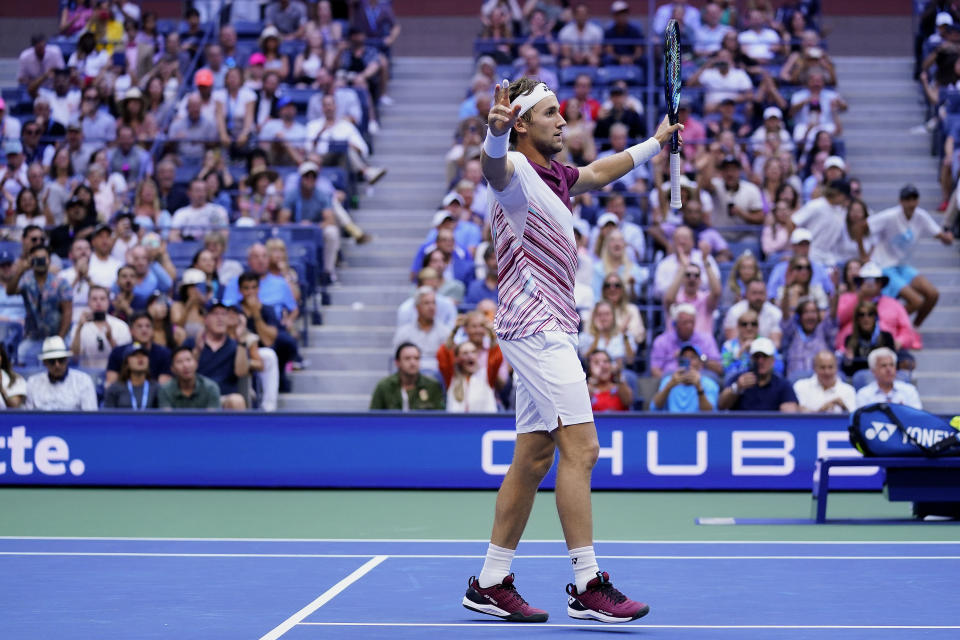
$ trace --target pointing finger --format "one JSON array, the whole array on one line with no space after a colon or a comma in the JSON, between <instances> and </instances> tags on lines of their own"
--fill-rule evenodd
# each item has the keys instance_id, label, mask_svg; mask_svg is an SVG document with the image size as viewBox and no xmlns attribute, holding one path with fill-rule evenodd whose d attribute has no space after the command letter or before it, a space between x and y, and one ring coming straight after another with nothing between
<instances>
[{"instance_id":1,"label":"pointing finger","mask_svg":"<svg viewBox=\"0 0 960 640\"><path fill-rule=\"evenodd\" d=\"M510 102L509 97L509 81L504 78L499 86L500 89L501 103L509 106Z\"/></svg>"}]
</instances>

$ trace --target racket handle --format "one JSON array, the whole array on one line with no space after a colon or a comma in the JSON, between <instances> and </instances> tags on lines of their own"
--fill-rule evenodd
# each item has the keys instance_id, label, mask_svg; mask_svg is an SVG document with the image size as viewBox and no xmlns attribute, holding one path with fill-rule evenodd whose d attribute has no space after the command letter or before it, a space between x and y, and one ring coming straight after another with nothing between
<instances>
[{"instance_id":1,"label":"racket handle","mask_svg":"<svg viewBox=\"0 0 960 640\"><path fill-rule=\"evenodd\" d=\"M682 205L681 198L681 187L680 183L681 167L681 157L679 153L670 153L670 168L671 196L670 207L674 209L680 209Z\"/></svg>"}]
</instances>

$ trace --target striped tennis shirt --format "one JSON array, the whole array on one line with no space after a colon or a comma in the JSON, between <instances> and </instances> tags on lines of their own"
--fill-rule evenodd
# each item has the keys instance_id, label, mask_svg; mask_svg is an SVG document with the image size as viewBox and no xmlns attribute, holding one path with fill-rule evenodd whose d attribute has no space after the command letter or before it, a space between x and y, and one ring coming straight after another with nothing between
<instances>
[{"instance_id":1,"label":"striped tennis shirt","mask_svg":"<svg viewBox=\"0 0 960 640\"><path fill-rule=\"evenodd\" d=\"M498 265L499 304L495 320L496 333L500 339L515 340L546 331L577 333L579 320L574 301L574 284L577 265L577 255L568 193L579 177L579 170L552 160L550 168L544 168L531 162L520 152L509 152L514 168L513 178L503 191L492 190L491 209L492 230Z\"/></svg>"}]
</instances>

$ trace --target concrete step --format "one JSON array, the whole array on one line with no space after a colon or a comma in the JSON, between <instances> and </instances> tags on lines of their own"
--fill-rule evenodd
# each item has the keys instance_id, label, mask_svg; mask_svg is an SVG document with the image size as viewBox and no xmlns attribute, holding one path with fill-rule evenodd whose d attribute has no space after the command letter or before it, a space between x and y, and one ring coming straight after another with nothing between
<instances>
[{"instance_id":1,"label":"concrete step","mask_svg":"<svg viewBox=\"0 0 960 640\"><path fill-rule=\"evenodd\" d=\"M960 387L960 372L954 371L925 371L918 369L914 373L914 377L916 385L921 394L936 396L949 396L952 394L955 398Z\"/></svg>"},{"instance_id":2,"label":"concrete step","mask_svg":"<svg viewBox=\"0 0 960 640\"><path fill-rule=\"evenodd\" d=\"M409 284L409 276L406 270L400 271L395 271L388 269L363 267L347 268L337 274L340 282L345 285L370 285L379 284L394 286Z\"/></svg>"},{"instance_id":3,"label":"concrete step","mask_svg":"<svg viewBox=\"0 0 960 640\"><path fill-rule=\"evenodd\" d=\"M960 306L946 306L956 304L956 299L950 300L941 298L940 302L931 314L924 322L921 328L925 331L930 330L935 331L941 329L952 329L958 326L960 318ZM960 370L960 360L957 360L953 366ZM958 394L960 394L960 386L957 387Z\"/></svg>"},{"instance_id":4,"label":"concrete step","mask_svg":"<svg viewBox=\"0 0 960 640\"><path fill-rule=\"evenodd\" d=\"M414 252L424 240L425 234L421 229L417 229L422 232L414 238L388 234L376 237L373 244L364 245L350 244L342 249L347 255L356 254L367 252L395 252L408 251L412 248ZM365 222L365 229L371 226L369 222ZM380 228L378 225L372 228ZM414 227L418 225L410 224Z\"/></svg>"},{"instance_id":5,"label":"concrete step","mask_svg":"<svg viewBox=\"0 0 960 640\"><path fill-rule=\"evenodd\" d=\"M280 411L299 412L335 412L364 411L368 409L372 392L372 388L370 393L366 394L350 393L293 393L280 395L278 404Z\"/></svg>"},{"instance_id":6,"label":"concrete step","mask_svg":"<svg viewBox=\"0 0 960 640\"><path fill-rule=\"evenodd\" d=\"M368 221L362 218L356 221L363 226L364 230L374 236L374 246L378 246L381 239L385 241L390 239L407 242L417 246L422 242L425 234L422 220L415 223L401 223Z\"/></svg>"},{"instance_id":7,"label":"concrete step","mask_svg":"<svg viewBox=\"0 0 960 640\"><path fill-rule=\"evenodd\" d=\"M955 267L934 267L925 269L923 274L936 286L939 287L946 285L960 285L960 271Z\"/></svg>"},{"instance_id":8,"label":"concrete step","mask_svg":"<svg viewBox=\"0 0 960 640\"><path fill-rule=\"evenodd\" d=\"M960 344L957 348L950 349L946 348L931 348L927 347L914 353L918 370L923 371L941 371L957 368L960 363Z\"/></svg>"},{"instance_id":9,"label":"concrete step","mask_svg":"<svg viewBox=\"0 0 960 640\"><path fill-rule=\"evenodd\" d=\"M314 371L304 370L290 375L293 393L351 393L356 394L364 392L368 394L372 393L378 381L388 373L383 369L379 368L375 370L360 370L356 369L335 371Z\"/></svg>"},{"instance_id":10,"label":"concrete step","mask_svg":"<svg viewBox=\"0 0 960 640\"><path fill-rule=\"evenodd\" d=\"M340 346L359 346L371 348L390 348L396 328L392 320L389 325L377 326L311 326L309 334L311 347Z\"/></svg>"},{"instance_id":11,"label":"concrete step","mask_svg":"<svg viewBox=\"0 0 960 640\"><path fill-rule=\"evenodd\" d=\"M412 284L397 286L339 286L328 289L332 305L351 305L357 302L366 305L391 305L398 306L413 294L414 288Z\"/></svg>"},{"instance_id":12,"label":"concrete step","mask_svg":"<svg viewBox=\"0 0 960 640\"><path fill-rule=\"evenodd\" d=\"M866 171L877 169L884 170L899 170L903 169L923 171L929 174L935 175L936 165L929 156L904 154L896 158L885 157L869 151L859 150L855 152L849 152L845 158L849 167L850 171L858 175Z\"/></svg>"},{"instance_id":13,"label":"concrete step","mask_svg":"<svg viewBox=\"0 0 960 640\"><path fill-rule=\"evenodd\" d=\"M924 344L924 349L955 349L960 347L960 329L952 328L928 329L924 326L921 331ZM956 392L960 385L952 391Z\"/></svg>"},{"instance_id":14,"label":"concrete step","mask_svg":"<svg viewBox=\"0 0 960 640\"><path fill-rule=\"evenodd\" d=\"M378 325L387 326L395 323L397 307L392 305L368 305L358 302L351 305L329 305L324 308L324 324L329 327L346 326L361 326Z\"/></svg>"},{"instance_id":15,"label":"concrete step","mask_svg":"<svg viewBox=\"0 0 960 640\"><path fill-rule=\"evenodd\" d=\"M345 257L346 263L351 268L355 267L362 268L368 267L373 268L380 268L386 270L407 272L411 265L414 256L417 250L415 246L412 252L392 253L370 252L359 253L355 252L349 254Z\"/></svg>"},{"instance_id":16,"label":"concrete step","mask_svg":"<svg viewBox=\"0 0 960 640\"><path fill-rule=\"evenodd\" d=\"M301 354L310 361L311 365L307 370L321 369L342 370L354 368L368 370L375 370L382 369L386 374L393 359L393 354L389 348L357 347L312 347L301 349Z\"/></svg>"}]
</instances>

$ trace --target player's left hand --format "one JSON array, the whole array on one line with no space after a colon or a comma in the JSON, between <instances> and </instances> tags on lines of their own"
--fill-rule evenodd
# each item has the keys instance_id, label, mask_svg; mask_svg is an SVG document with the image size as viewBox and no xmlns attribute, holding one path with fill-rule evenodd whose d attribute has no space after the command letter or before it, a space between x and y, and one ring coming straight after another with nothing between
<instances>
[{"instance_id":1,"label":"player's left hand","mask_svg":"<svg viewBox=\"0 0 960 640\"><path fill-rule=\"evenodd\" d=\"M662 147L666 146L668 142L670 142L672 135L675 131L682 131L685 127L681 124L670 125L668 117L665 116L653 137L657 140ZM679 144L682 146L682 135L678 135Z\"/></svg>"}]
</instances>

